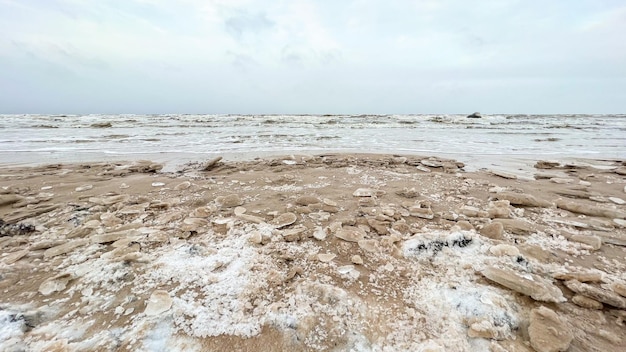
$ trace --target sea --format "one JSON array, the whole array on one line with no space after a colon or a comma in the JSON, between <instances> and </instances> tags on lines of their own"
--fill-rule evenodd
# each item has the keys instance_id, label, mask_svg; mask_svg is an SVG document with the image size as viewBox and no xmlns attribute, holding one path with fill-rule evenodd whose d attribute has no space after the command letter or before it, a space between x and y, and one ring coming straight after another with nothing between
<instances>
[{"instance_id":1,"label":"sea","mask_svg":"<svg viewBox=\"0 0 626 352\"><path fill-rule=\"evenodd\" d=\"M443 114L395 115L234 115L171 114L141 115L130 114L46 115L0 115L0 165L32 165L54 163L147 160L165 163L170 170L186 163L211 159L217 156L235 160L243 160L280 155L302 154L313 155L342 152L351 153L377 153L444 157L464 162L469 169L495 168L520 170L538 160L626 160L626 114L612 115L552 115L490 114L478 119L468 118L464 115Z\"/></svg>"}]
</instances>

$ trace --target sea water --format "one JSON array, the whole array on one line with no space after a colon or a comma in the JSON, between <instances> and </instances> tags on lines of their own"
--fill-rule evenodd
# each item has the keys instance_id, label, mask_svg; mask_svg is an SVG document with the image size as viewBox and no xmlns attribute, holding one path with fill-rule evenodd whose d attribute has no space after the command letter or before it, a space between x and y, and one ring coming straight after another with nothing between
<instances>
[{"instance_id":1,"label":"sea water","mask_svg":"<svg viewBox=\"0 0 626 352\"><path fill-rule=\"evenodd\" d=\"M472 168L502 164L515 160L526 160L576 158L601 159L626 159L626 115L485 115L479 119L471 119L463 115L208 115L182 114L144 115L117 115L92 114L88 115L0 115L0 164L25 164L148 159L174 165L221 156L242 160L263 156L290 154L320 154L334 152L409 154L448 157L465 162Z\"/></svg>"}]
</instances>

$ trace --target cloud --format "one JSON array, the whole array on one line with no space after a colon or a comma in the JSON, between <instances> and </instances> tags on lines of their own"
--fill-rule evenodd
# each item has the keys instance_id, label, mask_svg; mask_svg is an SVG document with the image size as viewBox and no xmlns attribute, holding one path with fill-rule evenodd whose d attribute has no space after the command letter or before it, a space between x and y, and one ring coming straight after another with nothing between
<instances>
[{"instance_id":1,"label":"cloud","mask_svg":"<svg viewBox=\"0 0 626 352\"><path fill-rule=\"evenodd\" d=\"M252 35L257 34L262 31L270 29L274 26L274 22L272 21L263 13L251 14L245 11L241 11L235 15L230 17L225 20L225 27L230 34L238 40L242 39L244 35Z\"/></svg>"}]
</instances>

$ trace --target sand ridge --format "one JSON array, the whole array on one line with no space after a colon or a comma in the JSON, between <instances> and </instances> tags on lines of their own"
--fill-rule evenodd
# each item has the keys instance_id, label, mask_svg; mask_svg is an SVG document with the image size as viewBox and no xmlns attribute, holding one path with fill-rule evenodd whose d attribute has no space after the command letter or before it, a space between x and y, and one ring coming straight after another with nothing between
<instances>
[{"instance_id":1,"label":"sand ridge","mask_svg":"<svg viewBox=\"0 0 626 352\"><path fill-rule=\"evenodd\" d=\"M353 350L357 351L518 350L613 350L624 343L626 245L625 168L619 161L599 169L587 165L538 162L534 180L496 171L463 172L464 164L447 159L394 155L330 154L290 156L234 162L219 160L189 164L177 171L163 174L161 165L149 162L72 164L0 170L0 286L1 346L8 350L225 350Z\"/></svg>"}]
</instances>

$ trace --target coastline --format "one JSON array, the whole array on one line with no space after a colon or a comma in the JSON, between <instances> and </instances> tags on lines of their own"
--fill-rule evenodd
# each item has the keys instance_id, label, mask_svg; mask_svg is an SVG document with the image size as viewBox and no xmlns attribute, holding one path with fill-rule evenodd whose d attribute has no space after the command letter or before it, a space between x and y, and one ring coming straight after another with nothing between
<instances>
[{"instance_id":1,"label":"coastline","mask_svg":"<svg viewBox=\"0 0 626 352\"><path fill-rule=\"evenodd\" d=\"M0 303L0 320L6 323L0 347L104 350L114 345L121 350L153 350L157 347L217 351L233 345L243 350L461 350L537 350L537 340L551 346L570 345L580 350L616 350L626 338L623 326L626 315L626 228L626 170L624 162L578 159L553 164L527 160L491 160L489 171L449 159L411 155L359 154L323 152L323 156L298 151L293 155L226 156L204 171L207 163L168 158L167 163L106 161L26 167L0 164L0 218L3 223L0 289L5 297Z\"/></svg>"}]
</instances>

